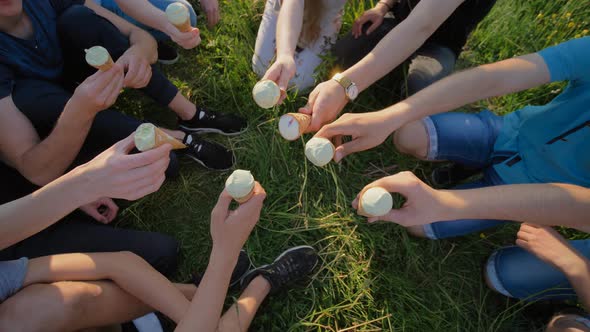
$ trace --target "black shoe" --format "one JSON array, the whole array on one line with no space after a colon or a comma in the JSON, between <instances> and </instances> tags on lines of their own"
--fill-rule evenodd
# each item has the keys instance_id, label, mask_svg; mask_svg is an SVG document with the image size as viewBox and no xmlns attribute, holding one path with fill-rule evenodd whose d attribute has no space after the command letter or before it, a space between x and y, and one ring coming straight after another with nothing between
<instances>
[{"instance_id":1,"label":"black shoe","mask_svg":"<svg viewBox=\"0 0 590 332\"><path fill-rule=\"evenodd\" d=\"M158 62L165 65L170 65L175 63L178 61L180 57L176 49L172 46L165 42L158 42L157 48L158 54Z\"/></svg>"},{"instance_id":2,"label":"black shoe","mask_svg":"<svg viewBox=\"0 0 590 332\"><path fill-rule=\"evenodd\" d=\"M448 187L457 184L462 181L470 177L482 172L482 169L476 169L468 168L459 164L452 164L439 167L434 169L431 175L431 181L435 187Z\"/></svg>"},{"instance_id":3,"label":"black shoe","mask_svg":"<svg viewBox=\"0 0 590 332\"><path fill-rule=\"evenodd\" d=\"M246 251L242 249L239 255L238 260L232 274L230 281L229 287L233 287L239 283L249 270L251 266L251 262ZM198 287L202 279L203 275L202 273L198 273L193 276L191 281Z\"/></svg>"},{"instance_id":4,"label":"black shoe","mask_svg":"<svg viewBox=\"0 0 590 332\"><path fill-rule=\"evenodd\" d=\"M202 107L197 107L197 111L194 117L189 120L179 120L179 127L183 130L189 133L217 133L230 136L233 135L237 135L243 133L247 128L247 123L243 118L233 115L216 112L212 112Z\"/></svg>"},{"instance_id":5,"label":"black shoe","mask_svg":"<svg viewBox=\"0 0 590 332\"><path fill-rule=\"evenodd\" d=\"M187 149L183 150L185 155L201 164L205 167L212 170L228 170L234 165L234 156L232 152L221 145L217 143L203 140L191 134L187 134L183 142L187 147Z\"/></svg>"},{"instance_id":6,"label":"black shoe","mask_svg":"<svg viewBox=\"0 0 590 332\"><path fill-rule=\"evenodd\" d=\"M319 257L314 249L309 246L297 246L284 251L272 264L262 266L247 273L242 279L241 284L243 290L252 280L259 275L265 278L269 283L271 287L271 293L275 293L279 291L283 288L310 275L319 262Z\"/></svg>"}]
</instances>

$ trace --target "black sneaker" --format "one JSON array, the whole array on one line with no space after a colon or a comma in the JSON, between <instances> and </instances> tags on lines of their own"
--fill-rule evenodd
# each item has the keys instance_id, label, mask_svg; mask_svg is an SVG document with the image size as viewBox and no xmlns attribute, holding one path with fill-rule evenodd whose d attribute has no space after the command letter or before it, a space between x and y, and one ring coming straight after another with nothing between
<instances>
[{"instance_id":1,"label":"black sneaker","mask_svg":"<svg viewBox=\"0 0 590 332\"><path fill-rule=\"evenodd\" d=\"M235 115L227 114L216 112L212 112L202 107L197 107L197 111L194 117L189 120L179 120L179 127L183 130L189 133L216 133L231 136L243 133L247 128L247 122L242 118Z\"/></svg>"},{"instance_id":2,"label":"black sneaker","mask_svg":"<svg viewBox=\"0 0 590 332\"><path fill-rule=\"evenodd\" d=\"M265 278L269 283L271 287L271 293L275 293L281 290L281 289L310 275L319 262L319 257L314 249L309 246L299 246L288 249L278 256L272 264L262 266L249 272L242 278L241 286L244 290L252 280L259 275Z\"/></svg>"},{"instance_id":3,"label":"black sneaker","mask_svg":"<svg viewBox=\"0 0 590 332\"><path fill-rule=\"evenodd\" d=\"M459 164L452 164L438 167L433 170L431 176L431 180L434 186L439 187L448 187L457 184L462 181L470 177L482 172L482 170L478 169L468 168Z\"/></svg>"},{"instance_id":4,"label":"black sneaker","mask_svg":"<svg viewBox=\"0 0 590 332\"><path fill-rule=\"evenodd\" d=\"M221 145L217 143L203 140L191 134L187 134L183 142L188 148L184 150L185 155L201 164L205 167L212 170L228 170L234 165L234 156L232 152Z\"/></svg>"},{"instance_id":5,"label":"black sneaker","mask_svg":"<svg viewBox=\"0 0 590 332\"><path fill-rule=\"evenodd\" d=\"M246 251L242 249L239 255L238 260L232 274L230 281L229 287L233 287L239 283L249 270L251 266L251 262L249 257ZM203 277L203 273L199 273L192 276L192 282L198 287Z\"/></svg>"},{"instance_id":6,"label":"black sneaker","mask_svg":"<svg viewBox=\"0 0 590 332\"><path fill-rule=\"evenodd\" d=\"M166 42L158 42L157 46L158 56L158 62L165 65L170 65L175 63L178 61L180 57L177 51L174 47L170 45Z\"/></svg>"}]
</instances>

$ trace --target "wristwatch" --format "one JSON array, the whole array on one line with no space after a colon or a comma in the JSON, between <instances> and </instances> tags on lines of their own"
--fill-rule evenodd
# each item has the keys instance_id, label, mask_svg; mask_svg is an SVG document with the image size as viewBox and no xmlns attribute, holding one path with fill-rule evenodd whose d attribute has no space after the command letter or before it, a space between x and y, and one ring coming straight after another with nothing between
<instances>
[{"instance_id":1,"label":"wristwatch","mask_svg":"<svg viewBox=\"0 0 590 332\"><path fill-rule=\"evenodd\" d=\"M344 89L347 97L350 101L352 101L357 98L359 91L358 93L358 88L354 82L353 82L348 78L340 73L338 73L334 75L332 79L339 83Z\"/></svg>"}]
</instances>

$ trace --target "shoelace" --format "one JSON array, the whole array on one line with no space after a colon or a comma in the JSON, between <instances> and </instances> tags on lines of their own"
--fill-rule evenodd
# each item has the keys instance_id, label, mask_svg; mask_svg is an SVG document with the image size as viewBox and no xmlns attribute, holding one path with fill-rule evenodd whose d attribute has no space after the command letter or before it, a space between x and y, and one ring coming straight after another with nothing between
<instances>
[{"instance_id":1,"label":"shoelace","mask_svg":"<svg viewBox=\"0 0 590 332\"><path fill-rule=\"evenodd\" d=\"M298 276L299 268L298 270L299 265L294 259L293 257L289 257L285 260L280 262L276 267L277 274L283 278L285 278L287 282L291 281L292 279L296 279Z\"/></svg>"}]
</instances>

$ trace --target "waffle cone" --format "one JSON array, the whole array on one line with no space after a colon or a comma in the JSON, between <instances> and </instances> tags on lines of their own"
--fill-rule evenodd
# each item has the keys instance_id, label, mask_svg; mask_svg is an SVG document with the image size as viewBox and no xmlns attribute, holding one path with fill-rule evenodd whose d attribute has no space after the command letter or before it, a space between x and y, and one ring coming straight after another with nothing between
<instances>
[{"instance_id":1,"label":"waffle cone","mask_svg":"<svg viewBox=\"0 0 590 332\"><path fill-rule=\"evenodd\" d=\"M106 71L110 69L114 66L114 62L110 55L107 61L107 62L100 66L96 66L96 69L103 71Z\"/></svg>"},{"instance_id":2,"label":"waffle cone","mask_svg":"<svg viewBox=\"0 0 590 332\"><path fill-rule=\"evenodd\" d=\"M311 116L301 113L287 113L291 116L298 122L299 126L299 134L300 136L306 131L309 126L311 122Z\"/></svg>"},{"instance_id":3,"label":"waffle cone","mask_svg":"<svg viewBox=\"0 0 590 332\"><path fill-rule=\"evenodd\" d=\"M159 128L155 127L155 141L154 148L156 148L162 145L167 143L172 145L172 149L182 149L186 148L186 145L169 135Z\"/></svg>"},{"instance_id":4,"label":"waffle cone","mask_svg":"<svg viewBox=\"0 0 590 332\"><path fill-rule=\"evenodd\" d=\"M184 23L178 25L174 24L177 29L182 32L188 32L192 30L192 27L190 22L190 18L188 16L187 19Z\"/></svg>"},{"instance_id":5,"label":"waffle cone","mask_svg":"<svg viewBox=\"0 0 590 332\"><path fill-rule=\"evenodd\" d=\"M241 198L234 198L235 201L241 204L245 203L246 202L254 195L254 189L253 187L249 194Z\"/></svg>"}]
</instances>

